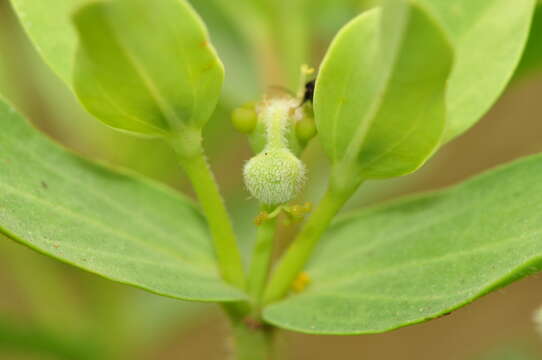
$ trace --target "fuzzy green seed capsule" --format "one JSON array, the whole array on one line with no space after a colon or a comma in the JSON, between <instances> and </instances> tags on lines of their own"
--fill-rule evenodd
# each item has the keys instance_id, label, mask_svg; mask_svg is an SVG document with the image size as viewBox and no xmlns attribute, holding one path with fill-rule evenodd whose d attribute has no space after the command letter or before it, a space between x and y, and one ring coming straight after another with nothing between
<instances>
[{"instance_id":1,"label":"fuzzy green seed capsule","mask_svg":"<svg viewBox=\"0 0 542 360\"><path fill-rule=\"evenodd\" d=\"M243 107L235 109L232 113L231 120L234 127L239 132L247 134L253 132L257 124L257 114L253 107L252 108L248 107Z\"/></svg>"},{"instance_id":2,"label":"fuzzy green seed capsule","mask_svg":"<svg viewBox=\"0 0 542 360\"><path fill-rule=\"evenodd\" d=\"M295 130L296 136L301 143L305 144L315 136L317 131L314 119L311 117L306 116L300 120L296 123Z\"/></svg>"},{"instance_id":3,"label":"fuzzy green seed capsule","mask_svg":"<svg viewBox=\"0 0 542 360\"><path fill-rule=\"evenodd\" d=\"M273 205L285 203L293 199L300 191L305 181L305 174L306 172L304 164L286 148L280 148L278 149L268 149L263 151L247 162L244 168L244 175L245 183L250 193L263 204L269 205Z\"/></svg>"}]
</instances>

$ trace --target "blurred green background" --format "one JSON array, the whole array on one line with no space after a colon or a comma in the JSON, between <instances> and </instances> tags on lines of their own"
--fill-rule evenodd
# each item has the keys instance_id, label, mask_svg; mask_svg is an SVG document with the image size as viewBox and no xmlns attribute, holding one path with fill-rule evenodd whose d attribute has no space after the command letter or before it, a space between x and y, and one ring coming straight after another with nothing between
<instances>
[{"instance_id":1,"label":"blurred green background","mask_svg":"<svg viewBox=\"0 0 542 360\"><path fill-rule=\"evenodd\" d=\"M228 325L215 305L182 302L153 295L105 280L37 254L0 236L0 360L37 359L184 359L226 359ZM375 1L364 0L192 0L209 27L212 38L226 66L227 76L220 105L206 129L205 145L241 238L243 250L250 247L256 206L242 186L241 168L250 155L246 139L232 130L228 119L230 111L244 102L256 99L270 86L285 86L295 91L300 64L318 65L331 39L340 26ZM511 285L443 318L380 335L356 336L311 336L281 331L276 340L283 359L352 359L529 360L542 359L542 337L537 336L532 319L534 310L542 304L542 276L538 275ZM73 96L44 64L25 36L7 0L0 0L0 92L12 102L40 129L61 143L83 155L131 168L190 194L191 190L169 149L158 141L137 139L111 130L84 113ZM347 207L352 208L413 192L434 189L456 183L492 166L542 150L542 15L538 10L526 53L508 90L481 122L465 135L444 147L423 169L412 175L397 179L368 183ZM310 169L310 182L304 197L317 200L325 185L327 164L317 142L313 142L303 157ZM287 242L293 229L284 229L280 241Z\"/></svg>"}]
</instances>

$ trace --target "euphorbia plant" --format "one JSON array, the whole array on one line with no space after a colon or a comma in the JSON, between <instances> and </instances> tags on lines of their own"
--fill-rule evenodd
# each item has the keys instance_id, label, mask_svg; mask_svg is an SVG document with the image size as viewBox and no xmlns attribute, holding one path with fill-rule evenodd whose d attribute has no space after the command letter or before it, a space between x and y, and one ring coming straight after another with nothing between
<instances>
[{"instance_id":1,"label":"euphorbia plant","mask_svg":"<svg viewBox=\"0 0 542 360\"><path fill-rule=\"evenodd\" d=\"M535 4L534 0L449 1L439 0L390 0L355 17L337 33L316 73L302 66L298 88L253 95L254 101L239 107L231 117L236 128L247 135L255 154L244 167L245 186L262 210L254 216L257 233L249 266L244 266L229 216L204 153L202 131L219 100L225 71L203 22L185 0L118 0L95 2L56 0L47 4L62 14L73 14L70 21L39 17L44 3L36 0L12 0L28 32L47 62L72 89L88 112L111 127L139 136L160 138L174 149L197 194L199 205L160 184L84 160L51 143L25 122L5 101L0 106L3 130L0 134L0 230L6 235L41 252L110 279L183 300L220 302L232 321L238 359L266 359L270 354L268 337L275 327L316 334L360 334L381 332L438 317L542 267L540 184L542 157L535 156L507 165L448 190L409 198L335 218L344 205L364 182L409 174L423 165L440 147L472 126L487 110L506 86L522 53ZM297 197L310 176L300 157L309 141L318 140L331 164L327 191L313 208ZM307 217L290 246L273 262L274 241L280 213L297 222ZM63 34L44 34L39 28L63 29Z\"/></svg>"}]
</instances>

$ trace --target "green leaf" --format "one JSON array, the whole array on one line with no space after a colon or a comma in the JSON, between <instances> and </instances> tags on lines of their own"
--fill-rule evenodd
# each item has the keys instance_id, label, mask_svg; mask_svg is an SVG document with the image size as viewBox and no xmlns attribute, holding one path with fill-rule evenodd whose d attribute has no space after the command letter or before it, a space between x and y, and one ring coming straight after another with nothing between
<instances>
[{"instance_id":1,"label":"green leaf","mask_svg":"<svg viewBox=\"0 0 542 360\"><path fill-rule=\"evenodd\" d=\"M452 52L447 40L439 28L418 6L405 2L396 2L385 8L381 17L379 10L372 10L357 17L340 31L332 43L321 66L316 86L314 104L316 122L325 151L335 164L354 164L364 178L381 178L401 175L415 170L430 156L438 145L445 125L445 85L452 62Z\"/></svg>"},{"instance_id":2,"label":"green leaf","mask_svg":"<svg viewBox=\"0 0 542 360\"><path fill-rule=\"evenodd\" d=\"M482 1L462 0L416 0L433 14L448 34L454 46L456 56L453 70L450 77L446 99L448 113L447 126L443 141L448 141L461 134L477 122L493 104L506 87L522 55L528 35L535 4L535 0L486 0Z\"/></svg>"},{"instance_id":3,"label":"green leaf","mask_svg":"<svg viewBox=\"0 0 542 360\"><path fill-rule=\"evenodd\" d=\"M534 73L539 73L542 69L542 3L539 2L536 8L533 18L528 40L522 57L514 76L514 80L517 80Z\"/></svg>"},{"instance_id":4,"label":"green leaf","mask_svg":"<svg viewBox=\"0 0 542 360\"><path fill-rule=\"evenodd\" d=\"M70 86L72 83L75 53L77 46L77 36L74 28L71 24L70 15L77 9L90 0L11 0L14 9L21 23L40 54L57 75Z\"/></svg>"},{"instance_id":5,"label":"green leaf","mask_svg":"<svg viewBox=\"0 0 542 360\"><path fill-rule=\"evenodd\" d=\"M161 136L183 132L186 127L201 129L212 114L220 94L225 71L211 44L204 24L186 1L166 0L151 2L144 0L118 0L110 3L99 2L86 6L75 14L74 21L79 34L80 44L76 57L74 83L76 94L89 112L112 127L146 135Z\"/></svg>"},{"instance_id":6,"label":"green leaf","mask_svg":"<svg viewBox=\"0 0 542 360\"><path fill-rule=\"evenodd\" d=\"M2 316L0 319L0 356L5 359L19 359L16 355L26 356L25 357L33 355L37 357L28 357L36 359L41 358L63 360L91 360L104 359L104 349L98 344L93 343L87 336L83 339L74 337L73 334L66 333L62 336L41 327L26 323L17 323Z\"/></svg>"},{"instance_id":7,"label":"green leaf","mask_svg":"<svg viewBox=\"0 0 542 360\"><path fill-rule=\"evenodd\" d=\"M75 53L77 48L77 35L70 16L85 3L89 3L92 0L49 0L45 2L41 0L10 0L24 28L42 57L54 71L69 87L73 86L73 73ZM214 1L208 1L204 2L196 0L191 2L210 28L213 40L228 70L224 87L228 103L238 104L251 100L260 88L257 65L255 61L255 55L248 48L247 40L239 32L236 28L239 23L234 24L228 16L218 11ZM243 17L245 13L238 16ZM42 15L47 12L47 16Z\"/></svg>"},{"instance_id":8,"label":"green leaf","mask_svg":"<svg viewBox=\"0 0 542 360\"><path fill-rule=\"evenodd\" d=\"M0 232L44 254L118 282L129 284L159 294L182 299L208 301L230 301L242 299L244 295L223 282L219 276L206 223L190 201L164 186L87 161L60 148L31 127L26 121L4 102L0 103Z\"/></svg>"},{"instance_id":9,"label":"green leaf","mask_svg":"<svg viewBox=\"0 0 542 360\"><path fill-rule=\"evenodd\" d=\"M323 238L321 246L307 269L311 282L303 293L271 305L264 312L264 318L275 325L292 330L318 334L346 334L379 333L445 315L487 293L525 276L542 270L542 155L536 155L494 170L458 186L442 191L410 198L364 210L337 221Z\"/></svg>"},{"instance_id":10,"label":"green leaf","mask_svg":"<svg viewBox=\"0 0 542 360\"><path fill-rule=\"evenodd\" d=\"M541 358L536 354L540 351L536 351L536 347L526 341L519 341L518 343L516 339L515 343L501 345L496 349L494 349L487 353L481 356L472 357L472 360L537 360Z\"/></svg>"}]
</instances>

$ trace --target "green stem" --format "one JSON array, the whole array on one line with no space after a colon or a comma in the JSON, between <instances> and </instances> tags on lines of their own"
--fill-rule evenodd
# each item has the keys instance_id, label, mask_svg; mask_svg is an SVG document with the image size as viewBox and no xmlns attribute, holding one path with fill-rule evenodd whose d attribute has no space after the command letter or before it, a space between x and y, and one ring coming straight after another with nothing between
<instances>
[{"instance_id":1,"label":"green stem","mask_svg":"<svg viewBox=\"0 0 542 360\"><path fill-rule=\"evenodd\" d=\"M273 149L289 148L285 138L285 133L289 124L291 105L281 100L272 102L262 113L262 120L266 127L266 149L270 150Z\"/></svg>"},{"instance_id":2,"label":"green stem","mask_svg":"<svg viewBox=\"0 0 542 360\"><path fill-rule=\"evenodd\" d=\"M172 140L171 144L180 156L180 163L189 177L210 227L219 268L224 279L230 283L240 288L245 288L245 282L242 262L233 227L213 174L207 162L201 143L201 134L197 131L191 133L186 131L182 138Z\"/></svg>"},{"instance_id":3,"label":"green stem","mask_svg":"<svg viewBox=\"0 0 542 360\"><path fill-rule=\"evenodd\" d=\"M239 360L270 360L272 357L272 342L271 329L264 326L256 327L253 328L242 322L233 324L234 348L234 355L232 359Z\"/></svg>"},{"instance_id":4,"label":"green stem","mask_svg":"<svg viewBox=\"0 0 542 360\"><path fill-rule=\"evenodd\" d=\"M276 230L277 221L275 216L273 218L265 220L257 229L257 236L253 251L248 281L248 292L259 305L263 291L268 274L273 251L273 246Z\"/></svg>"},{"instance_id":5,"label":"green stem","mask_svg":"<svg viewBox=\"0 0 542 360\"><path fill-rule=\"evenodd\" d=\"M335 215L336 215L358 186L351 186L342 191L335 191L333 186L330 186L327 191L322 200L291 245L278 264L273 274L264 294L263 303L266 304L276 301L286 295L292 283L304 267L317 243Z\"/></svg>"}]
</instances>

